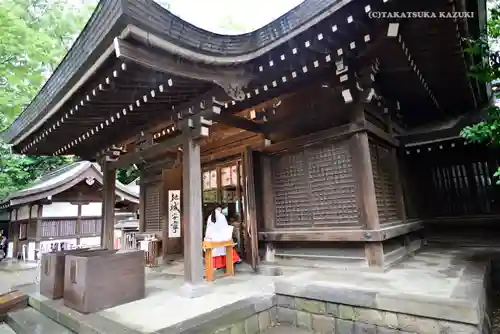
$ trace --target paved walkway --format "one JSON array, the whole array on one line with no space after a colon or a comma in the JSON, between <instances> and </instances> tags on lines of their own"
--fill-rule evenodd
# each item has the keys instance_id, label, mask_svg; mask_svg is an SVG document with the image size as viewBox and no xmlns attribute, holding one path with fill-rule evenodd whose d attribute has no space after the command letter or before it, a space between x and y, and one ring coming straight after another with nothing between
<instances>
[{"instance_id":1,"label":"paved walkway","mask_svg":"<svg viewBox=\"0 0 500 334\"><path fill-rule=\"evenodd\" d=\"M35 282L37 274L36 268L36 264L31 263L25 264L21 262L2 261L0 264L0 294L8 292L15 286L19 286L24 285L31 284Z\"/></svg>"}]
</instances>

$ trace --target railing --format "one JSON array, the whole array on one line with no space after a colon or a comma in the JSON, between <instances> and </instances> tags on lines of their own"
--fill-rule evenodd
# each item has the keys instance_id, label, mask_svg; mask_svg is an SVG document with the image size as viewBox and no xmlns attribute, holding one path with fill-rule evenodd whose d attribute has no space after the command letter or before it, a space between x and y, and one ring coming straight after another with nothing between
<instances>
[{"instance_id":1,"label":"railing","mask_svg":"<svg viewBox=\"0 0 500 334\"><path fill-rule=\"evenodd\" d=\"M124 232L121 242L121 248L124 249L137 249L139 248L138 243L135 232Z\"/></svg>"}]
</instances>

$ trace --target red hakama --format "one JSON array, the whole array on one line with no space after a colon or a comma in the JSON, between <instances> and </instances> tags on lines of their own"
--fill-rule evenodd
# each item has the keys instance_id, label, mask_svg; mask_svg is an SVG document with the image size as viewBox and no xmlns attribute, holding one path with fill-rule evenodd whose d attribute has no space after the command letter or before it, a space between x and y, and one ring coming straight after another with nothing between
<instances>
[{"instance_id":1,"label":"red hakama","mask_svg":"<svg viewBox=\"0 0 500 334\"><path fill-rule=\"evenodd\" d=\"M212 257L213 264L213 268L216 269L221 269L226 267L226 256L224 255L220 255L222 256L216 256ZM232 251L233 259L233 263L236 263L241 261L241 260L238 254L233 247Z\"/></svg>"}]
</instances>

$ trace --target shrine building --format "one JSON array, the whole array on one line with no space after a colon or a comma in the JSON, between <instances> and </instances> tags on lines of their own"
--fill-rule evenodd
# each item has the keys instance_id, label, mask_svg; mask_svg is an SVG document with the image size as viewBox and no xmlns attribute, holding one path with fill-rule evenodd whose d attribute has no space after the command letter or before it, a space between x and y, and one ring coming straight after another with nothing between
<instances>
[{"instance_id":1,"label":"shrine building","mask_svg":"<svg viewBox=\"0 0 500 334\"><path fill-rule=\"evenodd\" d=\"M312 261L323 266L385 269L421 248L427 238L442 241L447 232L465 237L471 234L451 225L471 221L496 221L500 212L497 189L492 178L499 162L493 151L483 146L465 145L458 132L481 117L479 112L490 103L491 89L468 74L471 67L483 61L465 53L465 38L476 38L485 30L486 12L485 1L307 0L270 23L250 33L233 36L211 33L186 22L151 0L102 0L69 52L33 101L2 135L2 139L13 145L14 151L27 155L75 155L102 165L103 247L113 247L116 195L116 169L137 165L140 170L140 231L161 238L163 259L184 254L184 279L192 285L203 281L202 245L203 227L213 203L224 202L228 219L237 232L239 254L256 269L270 259L279 264L309 265ZM375 18L374 12L472 12L471 18ZM181 215L171 209L173 204L181 207Z\"/></svg>"},{"instance_id":2,"label":"shrine building","mask_svg":"<svg viewBox=\"0 0 500 334\"><path fill-rule=\"evenodd\" d=\"M52 250L71 249L77 247L98 247L101 243L102 208L101 193L103 178L100 168L97 164L86 161L79 161L57 169L43 176L27 188L10 194L0 205L1 212L9 215L8 233L9 239L7 258L15 258L25 256L27 261L33 261L40 257L38 253L44 253ZM117 220L136 215L139 205L139 194L117 181L115 190L114 205L114 210Z\"/></svg>"}]
</instances>

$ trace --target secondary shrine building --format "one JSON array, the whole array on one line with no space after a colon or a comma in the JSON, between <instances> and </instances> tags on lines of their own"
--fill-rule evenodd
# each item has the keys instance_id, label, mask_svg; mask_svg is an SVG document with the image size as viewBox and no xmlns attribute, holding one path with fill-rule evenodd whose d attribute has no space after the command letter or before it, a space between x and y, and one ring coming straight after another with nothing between
<instances>
[{"instance_id":1,"label":"secondary shrine building","mask_svg":"<svg viewBox=\"0 0 500 334\"><path fill-rule=\"evenodd\" d=\"M465 147L458 134L490 100L489 88L468 75L468 68L481 61L464 53L463 38L476 38L485 27L485 1L307 0L271 23L251 33L235 36L213 34L180 19L153 1L102 1L68 54L36 98L2 136L18 152L29 155L74 155L98 161L103 167L104 220L103 229L104 246L113 246L115 170L135 164L140 170L140 231L158 234L164 257L184 253L186 281L196 283L203 279L202 248L203 226L210 208L217 202L227 203L227 215L236 228L240 254L256 268L266 249L282 263L305 263L313 259L328 264L341 262L347 266L384 268L423 246L425 223L474 217L489 219L499 213L497 205L472 199L472 194L493 200L492 172L497 165L486 147ZM404 12L474 12L473 19L371 19L373 12Z\"/></svg>"},{"instance_id":2,"label":"secondary shrine building","mask_svg":"<svg viewBox=\"0 0 500 334\"><path fill-rule=\"evenodd\" d=\"M39 258L40 254L53 250L70 249L77 247L98 247L101 243L102 209L101 191L103 179L102 172L97 164L86 161L79 161L57 169L45 175L27 188L10 194L0 205L0 214L6 214L10 218L8 225L5 229L9 238L7 258L15 258L24 256L26 260L33 261ZM123 185L118 182L115 193L115 208L117 220L136 215L138 210L139 194L135 189Z\"/></svg>"}]
</instances>

